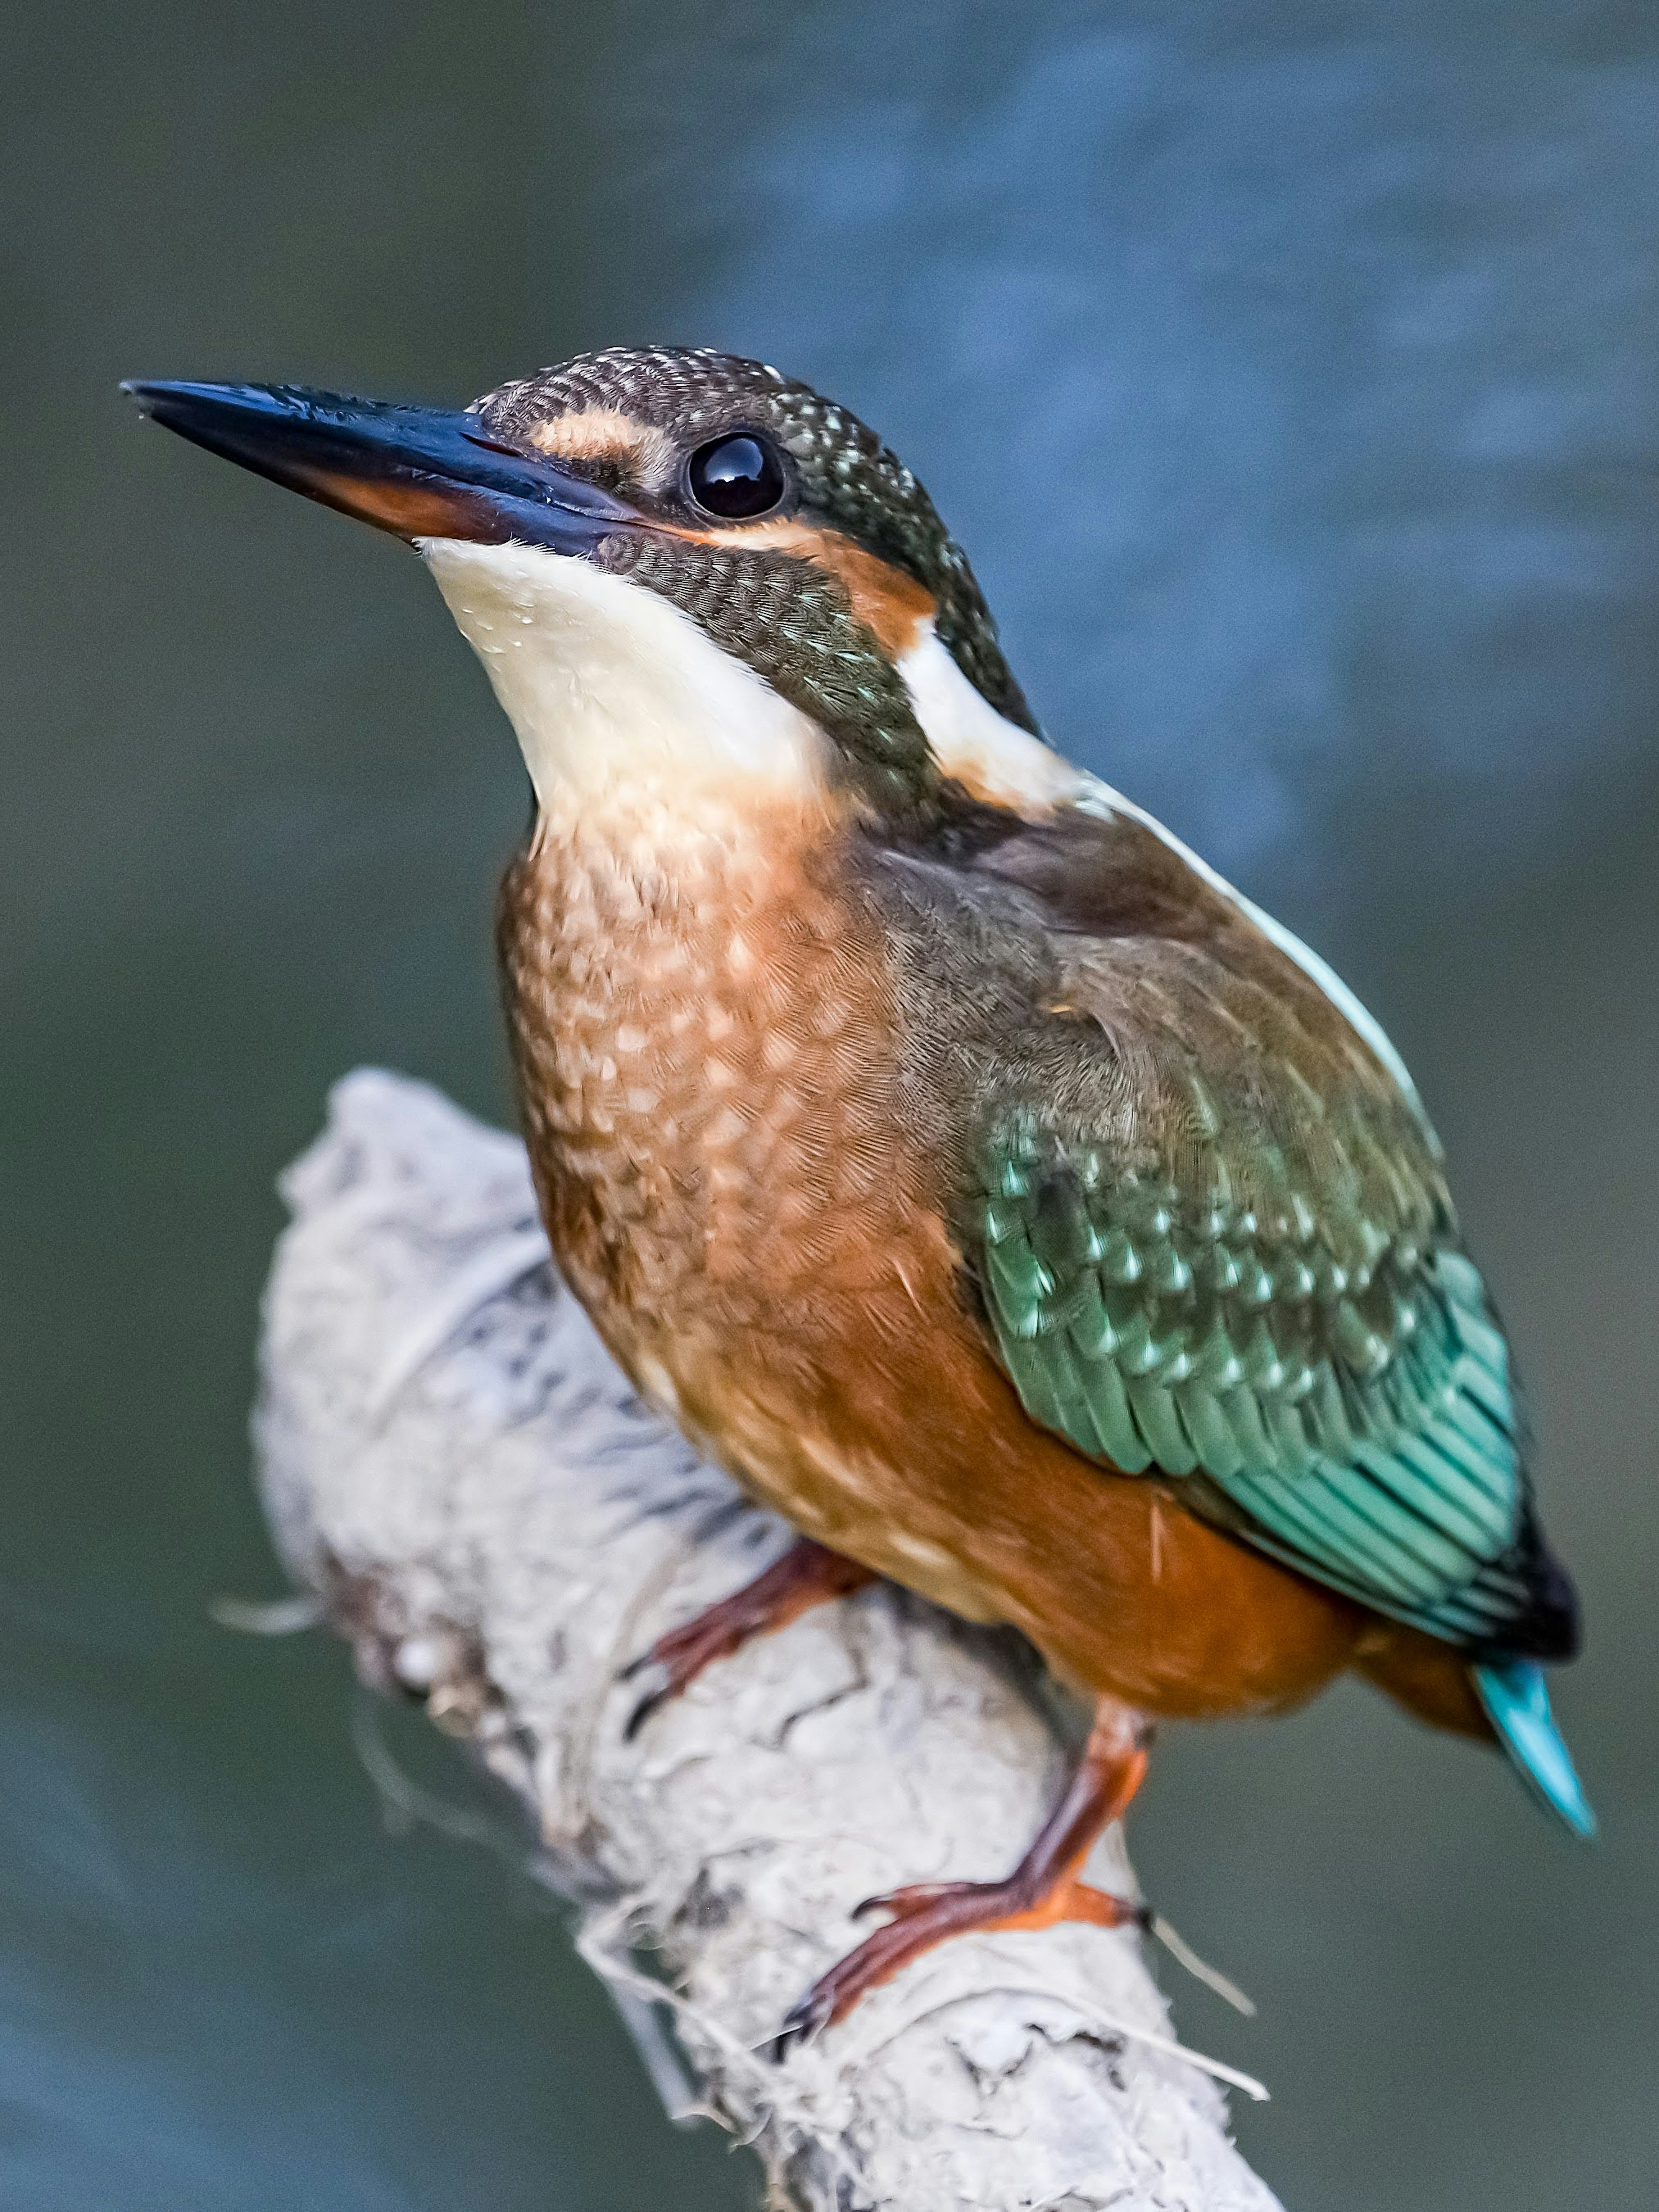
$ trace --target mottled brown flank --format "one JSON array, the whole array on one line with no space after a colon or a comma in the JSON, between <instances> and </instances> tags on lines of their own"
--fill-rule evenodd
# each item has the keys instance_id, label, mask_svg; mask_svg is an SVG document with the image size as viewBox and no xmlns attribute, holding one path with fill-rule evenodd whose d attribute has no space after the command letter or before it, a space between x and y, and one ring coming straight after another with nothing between
<instances>
[{"instance_id":1,"label":"mottled brown flank","mask_svg":"<svg viewBox=\"0 0 1659 2212\"><path fill-rule=\"evenodd\" d=\"M1301 1699L1351 1660L1366 1616L1194 1519L1162 1484L1105 1474L1029 1421L958 1293L959 1255L946 1232L939 1127L921 1123L897 1034L899 981L871 902L842 889L858 876L823 821L783 812L696 831L627 819L549 820L503 886L500 937L528 1143L554 1249L573 1286L625 1368L748 1486L810 1534L969 1616L1014 1622L1072 1682L1170 1715L1265 1710Z\"/></svg>"}]
</instances>

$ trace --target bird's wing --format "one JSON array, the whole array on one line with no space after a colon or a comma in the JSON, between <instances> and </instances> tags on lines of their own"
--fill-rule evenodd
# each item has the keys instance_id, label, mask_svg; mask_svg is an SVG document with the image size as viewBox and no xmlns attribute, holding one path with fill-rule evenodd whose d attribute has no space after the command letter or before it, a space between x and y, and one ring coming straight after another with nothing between
<instances>
[{"instance_id":1,"label":"bird's wing","mask_svg":"<svg viewBox=\"0 0 1659 2212\"><path fill-rule=\"evenodd\" d=\"M975 860L975 872L1037 922L1048 949L1046 994L1019 1041L981 1066L957 1227L1000 1358L1030 1417L1115 1470L1158 1473L1255 1545L1369 1605L1474 1649L1553 1650L1568 1635L1532 1517L1510 1356L1480 1275L1461 1248L1436 1139L1397 1055L1334 975L1140 817L1101 802L1076 818L1006 839Z\"/></svg>"}]
</instances>

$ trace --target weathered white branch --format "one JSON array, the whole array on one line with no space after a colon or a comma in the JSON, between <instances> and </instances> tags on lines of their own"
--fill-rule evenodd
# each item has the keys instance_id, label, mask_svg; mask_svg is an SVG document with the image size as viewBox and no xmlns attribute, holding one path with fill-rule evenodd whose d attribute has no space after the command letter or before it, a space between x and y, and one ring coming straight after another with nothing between
<instances>
[{"instance_id":1,"label":"weathered white branch","mask_svg":"<svg viewBox=\"0 0 1659 2212\"><path fill-rule=\"evenodd\" d=\"M843 2027L778 2065L763 2051L792 2002L858 1936L848 1911L863 1896L908 1881L1003 1874L1028 1842L1062 1776L1065 1751L1018 1650L884 1586L820 1611L720 1666L626 1743L630 1692L617 1673L657 1632L749 1578L781 1547L784 1534L641 1407L547 1266L521 1148L420 1085L367 1071L338 1086L327 1131L284 1181L295 1222L281 1243L267 1298L258 1434L265 1500L285 1559L353 1644L366 1679L412 1687L528 1802L545 1844L550 1877L579 1904L582 1953L612 1983L661 2088L754 2141L781 2208L1153 2212L1271 2212L1274 2200L1231 2149L1214 2073L1180 2052L1133 1935L1080 1927L950 1942L864 2003ZM1114 1834L1094 1874L1119 1890L1133 1881ZM651 2027L670 2014L678 2046ZM635 1963L654 1954L659 1984Z\"/></svg>"}]
</instances>

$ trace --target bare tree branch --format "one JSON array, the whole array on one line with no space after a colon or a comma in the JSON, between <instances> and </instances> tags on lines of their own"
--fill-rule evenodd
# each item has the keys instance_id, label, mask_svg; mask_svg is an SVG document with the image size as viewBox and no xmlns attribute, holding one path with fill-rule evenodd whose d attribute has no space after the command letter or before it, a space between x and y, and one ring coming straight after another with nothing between
<instances>
[{"instance_id":1,"label":"bare tree branch","mask_svg":"<svg viewBox=\"0 0 1659 2212\"><path fill-rule=\"evenodd\" d=\"M1133 1935L1081 1927L952 1942L913 1967L817 2044L775 2064L763 2050L793 1999L857 1936L848 1911L866 1894L916 1880L999 1875L1017 1860L1060 1781L1066 1750L1021 1650L883 1586L823 1609L722 1664L626 1743L621 1668L664 1628L751 1577L785 1535L639 1404L548 1266L521 1148L414 1082L364 1071L338 1086L327 1132L284 1179L295 1223L282 1240L267 1297L258 1435L267 1509L289 1566L354 1646L365 1680L412 1689L527 1801L544 1844L546 1877L576 1903L582 1954L611 1984L670 2109L704 2112L756 2145L776 2206L829 2212L1043 2207L1047 2212L1271 2212L1274 2201L1226 2140L1223 2068L1180 2051ZM1105 1887L1133 1886L1115 1831L1092 1869Z\"/></svg>"}]
</instances>

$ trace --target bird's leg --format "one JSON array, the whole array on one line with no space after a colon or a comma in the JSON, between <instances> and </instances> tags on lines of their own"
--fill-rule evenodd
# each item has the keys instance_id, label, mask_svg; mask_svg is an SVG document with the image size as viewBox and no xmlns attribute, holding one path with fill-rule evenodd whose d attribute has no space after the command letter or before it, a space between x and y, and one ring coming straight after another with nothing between
<instances>
[{"instance_id":1,"label":"bird's leg","mask_svg":"<svg viewBox=\"0 0 1659 2212\"><path fill-rule=\"evenodd\" d=\"M844 2017L864 1996L940 1941L959 1933L1039 1929L1067 1920L1111 1927L1151 1925L1150 1911L1084 1884L1079 1872L1103 1830L1126 1809L1147 1770L1150 1729L1139 1716L1111 1698L1099 1701L1088 1742L1066 1790L1014 1873L1000 1882L944 1882L912 1886L865 1901L855 1915L885 1910L893 1917L823 1976L789 2014L773 2049L781 2057L793 2040L807 2039Z\"/></svg>"},{"instance_id":2,"label":"bird's leg","mask_svg":"<svg viewBox=\"0 0 1659 2212\"><path fill-rule=\"evenodd\" d=\"M811 1540L799 1537L776 1561L750 1583L659 1638L623 1672L627 1680L653 1663L664 1670L664 1680L644 1696L629 1719L625 1733L630 1740L653 1711L686 1688L711 1662L732 1654L757 1637L776 1631L817 1606L853 1592L878 1578L872 1570Z\"/></svg>"}]
</instances>

